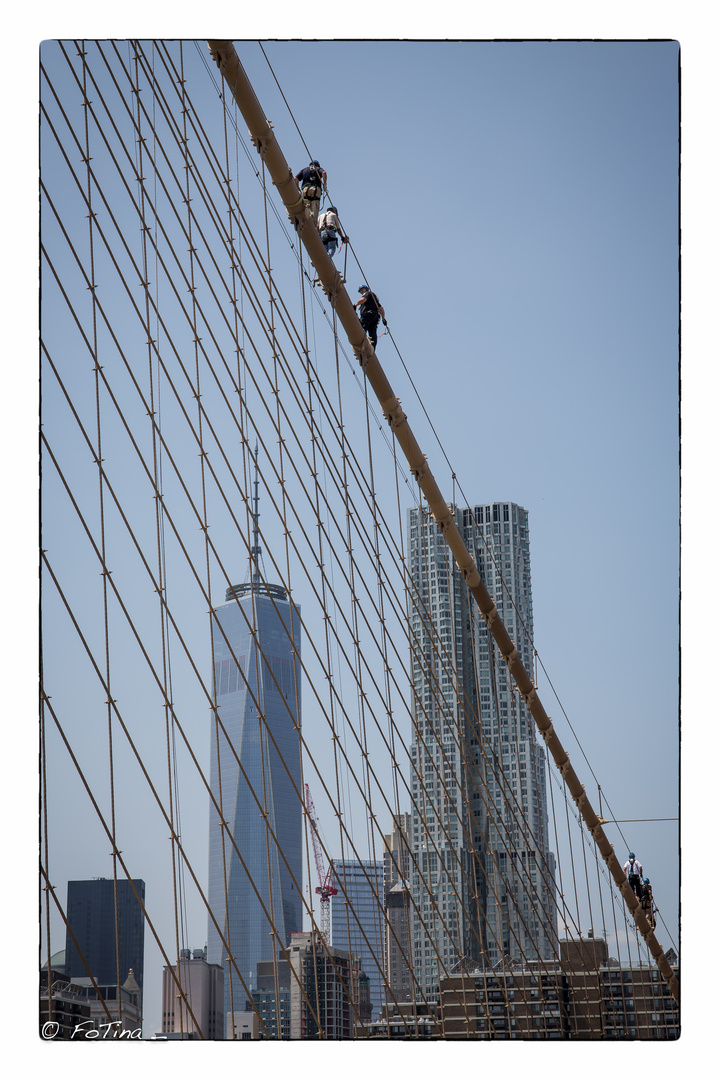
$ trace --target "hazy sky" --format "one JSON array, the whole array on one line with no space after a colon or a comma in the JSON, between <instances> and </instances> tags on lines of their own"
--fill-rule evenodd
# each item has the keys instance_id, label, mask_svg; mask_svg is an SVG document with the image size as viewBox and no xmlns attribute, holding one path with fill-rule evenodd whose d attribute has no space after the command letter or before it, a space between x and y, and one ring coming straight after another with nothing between
<instances>
[{"instance_id":1,"label":"hazy sky","mask_svg":"<svg viewBox=\"0 0 720 1080\"><path fill-rule=\"evenodd\" d=\"M450 476L410 385L404 361L462 487L458 502L513 499L530 511L536 647L617 818L670 817L677 815L678 479L677 44L608 41L593 43L265 43L265 49L313 155L328 169L330 190L368 279L382 299L402 360L384 338L378 352L444 491L450 495ZM669 822L622 828L651 875L663 916L674 931L678 830ZM237 41L238 52L292 166L304 165L307 157L257 43ZM309 77L321 80L323 95L307 94ZM548 712L560 716L541 681ZM625 841L610 833L623 862Z\"/></svg>"}]
</instances>

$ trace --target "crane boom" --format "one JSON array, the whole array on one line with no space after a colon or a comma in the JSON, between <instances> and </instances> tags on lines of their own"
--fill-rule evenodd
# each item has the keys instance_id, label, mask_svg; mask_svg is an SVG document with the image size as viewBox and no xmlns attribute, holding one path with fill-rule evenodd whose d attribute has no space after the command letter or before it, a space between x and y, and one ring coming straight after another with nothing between
<instances>
[{"instance_id":1,"label":"crane boom","mask_svg":"<svg viewBox=\"0 0 720 1080\"><path fill-rule=\"evenodd\" d=\"M321 918L320 931L326 945L330 945L330 897L337 894L338 890L332 885L333 865L331 860L326 874L318 829L317 817L309 786L306 782L305 787L305 795L306 809L311 827L311 832L318 882L314 892L320 896L320 908Z\"/></svg>"},{"instance_id":2,"label":"crane boom","mask_svg":"<svg viewBox=\"0 0 720 1080\"><path fill-rule=\"evenodd\" d=\"M565 750L537 694L537 689L501 619L494 601L482 581L473 557L464 543L452 510L445 500L372 346L361 325L339 272L325 249L309 210L305 206L288 164L230 40L211 39L208 43L212 56L243 114L253 143L262 157L300 239L307 251L325 292L346 332L349 342L407 459L411 472L420 485L435 520L482 615L580 813L675 1001L680 1002L678 981L637 899Z\"/></svg>"}]
</instances>

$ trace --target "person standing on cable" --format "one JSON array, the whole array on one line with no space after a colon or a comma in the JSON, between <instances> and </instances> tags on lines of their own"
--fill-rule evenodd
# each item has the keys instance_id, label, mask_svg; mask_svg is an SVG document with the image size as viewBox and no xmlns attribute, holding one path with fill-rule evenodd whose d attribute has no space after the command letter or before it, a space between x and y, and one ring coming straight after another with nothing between
<instances>
[{"instance_id":1,"label":"person standing on cable","mask_svg":"<svg viewBox=\"0 0 720 1080\"><path fill-rule=\"evenodd\" d=\"M350 238L343 234L341 226L337 215L337 211L334 206L330 206L319 218L318 223L318 227L323 244L327 253L331 258L334 256L338 243L338 235L345 244Z\"/></svg>"},{"instance_id":2,"label":"person standing on cable","mask_svg":"<svg viewBox=\"0 0 720 1080\"><path fill-rule=\"evenodd\" d=\"M309 207L314 221L317 226L321 195L327 188L327 175L317 160L312 160L309 166L299 171L294 178L300 190L305 203Z\"/></svg>"},{"instance_id":3,"label":"person standing on cable","mask_svg":"<svg viewBox=\"0 0 720 1080\"><path fill-rule=\"evenodd\" d=\"M358 290L362 295L360 299L354 303L354 307L359 309L358 313L361 325L375 349L377 343L377 328L380 317L382 317L384 325L387 326L384 310L376 294L369 289L367 285L363 283Z\"/></svg>"},{"instance_id":4,"label":"person standing on cable","mask_svg":"<svg viewBox=\"0 0 720 1080\"><path fill-rule=\"evenodd\" d=\"M637 860L634 852L630 852L628 858L623 868L628 878L628 881L636 896L640 899L641 891L642 864Z\"/></svg>"},{"instance_id":5,"label":"person standing on cable","mask_svg":"<svg viewBox=\"0 0 720 1080\"><path fill-rule=\"evenodd\" d=\"M643 882L640 895L641 907L647 918L653 930L656 924L654 908L652 888L649 879L646 877Z\"/></svg>"}]
</instances>

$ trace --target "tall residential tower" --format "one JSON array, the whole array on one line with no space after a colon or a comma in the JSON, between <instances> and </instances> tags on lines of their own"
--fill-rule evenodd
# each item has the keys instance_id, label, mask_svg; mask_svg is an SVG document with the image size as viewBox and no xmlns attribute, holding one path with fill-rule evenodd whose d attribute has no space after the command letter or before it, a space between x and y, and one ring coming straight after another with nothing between
<instances>
[{"instance_id":1,"label":"tall residential tower","mask_svg":"<svg viewBox=\"0 0 720 1080\"><path fill-rule=\"evenodd\" d=\"M412 748L411 901L412 954L419 991L430 999L436 995L438 979L459 963L474 961L490 967L502 959L549 959L555 952L554 891L555 858L549 850L544 749L535 737L533 724L487 628L466 587L436 523L427 509L411 508L408 521L408 554L411 579L411 630L415 717ZM494 503L455 511L456 522L528 671L535 670L532 644L533 624L527 511L512 503Z\"/></svg>"}]
</instances>

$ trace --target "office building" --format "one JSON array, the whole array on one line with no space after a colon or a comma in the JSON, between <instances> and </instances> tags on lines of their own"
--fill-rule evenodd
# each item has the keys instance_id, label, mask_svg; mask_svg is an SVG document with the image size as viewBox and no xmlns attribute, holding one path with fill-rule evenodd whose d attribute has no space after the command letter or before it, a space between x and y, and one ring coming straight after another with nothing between
<instances>
[{"instance_id":1,"label":"office building","mask_svg":"<svg viewBox=\"0 0 720 1080\"><path fill-rule=\"evenodd\" d=\"M411 814L403 813L393 817L393 830L384 836L383 865L383 895L385 896L398 881L408 879L410 870L410 856L409 839L411 827Z\"/></svg>"},{"instance_id":2,"label":"office building","mask_svg":"<svg viewBox=\"0 0 720 1080\"><path fill-rule=\"evenodd\" d=\"M224 603L215 608L213 626L214 686L218 713L212 716L210 745L211 793L209 824L209 879L208 962L225 967L225 1015L244 1011L252 1000L259 962L272 960L289 942L290 934L302 928L302 816L300 754L300 618L282 587L264 582L259 572L257 475L251 581L227 589Z\"/></svg>"},{"instance_id":3,"label":"office building","mask_svg":"<svg viewBox=\"0 0 720 1080\"><path fill-rule=\"evenodd\" d=\"M418 991L430 1001L437 993L439 976L449 973L458 961L496 963L502 959L550 958L555 954L557 938L554 920L554 855L549 851L545 754L525 705L514 690L512 680L431 513L425 508L411 508L408 513L408 557L411 580L411 642L415 726L411 748L413 801L410 846L415 860L410 871L412 948ZM512 503L493 503L454 511L456 523L528 671L534 673L533 620L527 511Z\"/></svg>"},{"instance_id":4,"label":"office building","mask_svg":"<svg viewBox=\"0 0 720 1080\"><path fill-rule=\"evenodd\" d=\"M370 1021L370 1009L367 979L363 976L358 956L345 950L327 946L319 933L312 931L293 934L287 956L294 973L290 981L290 1039L314 1040L321 1038L328 1040L350 1039Z\"/></svg>"},{"instance_id":5,"label":"office building","mask_svg":"<svg viewBox=\"0 0 720 1080\"><path fill-rule=\"evenodd\" d=\"M410 898L409 893L410 861L409 838L412 818L408 812L394 817L392 832L384 837L383 868L383 892L385 911L384 976L388 991L388 1007L411 1001L414 988L410 971Z\"/></svg>"},{"instance_id":6,"label":"office building","mask_svg":"<svg viewBox=\"0 0 720 1080\"><path fill-rule=\"evenodd\" d=\"M359 956L361 968L369 980L371 1005L376 1018L386 999L384 972L385 937L386 931L383 888L383 861L365 860L333 860L333 883L339 892L331 898L331 939L333 947L343 949Z\"/></svg>"},{"instance_id":7,"label":"office building","mask_svg":"<svg viewBox=\"0 0 720 1080\"><path fill-rule=\"evenodd\" d=\"M93 977L99 986L116 987L124 985L131 970L141 992L143 984L144 950L144 923L145 882L140 880L93 878L95 879L69 881L67 891L67 925L65 950L65 974L70 979Z\"/></svg>"},{"instance_id":8,"label":"office building","mask_svg":"<svg viewBox=\"0 0 720 1080\"><path fill-rule=\"evenodd\" d=\"M162 1034L180 1034L185 1038L194 1038L206 1040L220 1040L224 1038L224 972L221 965L207 963L207 949L181 950L179 963L173 967L165 966L163 972L162 1005Z\"/></svg>"},{"instance_id":9,"label":"office building","mask_svg":"<svg viewBox=\"0 0 720 1080\"><path fill-rule=\"evenodd\" d=\"M252 992L253 1007L257 1020L258 1031L256 1037L260 1039L281 1039L285 1040L290 1038L290 986L291 978L289 961L285 958L272 962L268 961L258 964L257 981L257 989Z\"/></svg>"}]
</instances>

